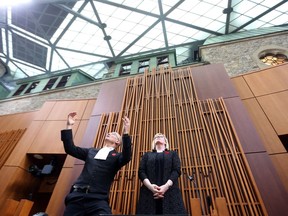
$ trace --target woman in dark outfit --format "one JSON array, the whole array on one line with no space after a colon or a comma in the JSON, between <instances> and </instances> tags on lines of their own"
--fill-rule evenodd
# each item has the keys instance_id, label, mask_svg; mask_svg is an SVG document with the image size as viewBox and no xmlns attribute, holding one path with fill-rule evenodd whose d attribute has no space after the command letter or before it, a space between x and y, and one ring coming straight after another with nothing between
<instances>
[{"instance_id":1,"label":"woman in dark outfit","mask_svg":"<svg viewBox=\"0 0 288 216\"><path fill-rule=\"evenodd\" d=\"M176 214L180 215L186 213L181 193L178 184L178 179L181 173L181 163L178 154L174 151L169 151L169 146L167 138L162 133L157 133L154 137L152 144L153 151L145 153L142 158L140 164L138 172L139 177L143 184L140 189L140 195L137 207L136 214Z\"/></svg>"}]
</instances>

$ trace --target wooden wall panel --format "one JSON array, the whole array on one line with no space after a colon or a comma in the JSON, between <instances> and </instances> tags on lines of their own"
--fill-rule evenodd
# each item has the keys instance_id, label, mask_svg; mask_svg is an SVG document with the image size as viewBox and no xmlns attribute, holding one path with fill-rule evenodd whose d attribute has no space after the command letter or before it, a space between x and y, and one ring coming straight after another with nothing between
<instances>
[{"instance_id":1,"label":"wooden wall panel","mask_svg":"<svg viewBox=\"0 0 288 216\"><path fill-rule=\"evenodd\" d=\"M50 158L51 155L56 154L58 159L64 160L65 156L63 144L60 138L60 130L66 129L67 114L72 111L78 112L78 119L75 124L73 129L75 130L75 142L80 143L89 119L89 112L91 114L96 99L91 99L89 100L77 100L55 101L50 101L45 103L42 109L29 115L25 113L14 115L2 116L0 118L6 120L1 122L8 122L7 127L12 128L16 126L23 125L28 127L25 133L19 142L1 170L0 181L3 190L0 189L1 197L4 201L7 198L22 196L21 198L29 194L26 190L32 190L29 186L34 184L33 181L37 180L39 186L41 182L41 178L37 178L28 172L28 167L33 163L31 160L30 154L41 154ZM44 195L40 193L46 189L42 187L40 192L36 191L37 194L41 196L45 196L46 202L53 187L49 186L50 190L48 194ZM35 209L40 208L44 211L46 207L37 200ZM69 162L68 158L66 166L74 167L75 161ZM58 206L63 208L63 204ZM71 186L68 184L67 188ZM33 211L35 205L34 202Z\"/></svg>"},{"instance_id":2,"label":"wooden wall panel","mask_svg":"<svg viewBox=\"0 0 288 216\"><path fill-rule=\"evenodd\" d=\"M26 160L26 153L30 147L34 139L36 134L38 134L39 130L41 129L44 122L40 121L33 121L22 137L20 141L18 143L16 148L14 148L13 153L12 151L11 155L6 162L5 165L10 166L19 166L23 168L27 168L28 164L29 165Z\"/></svg>"},{"instance_id":3,"label":"wooden wall panel","mask_svg":"<svg viewBox=\"0 0 288 216\"><path fill-rule=\"evenodd\" d=\"M221 97L225 98L238 96L234 86L233 86L227 73L223 65L224 64L213 64L211 65L207 65L199 67L191 68L195 85L195 87L197 94L199 100L202 100L210 98L217 98Z\"/></svg>"},{"instance_id":4,"label":"wooden wall panel","mask_svg":"<svg viewBox=\"0 0 288 216\"><path fill-rule=\"evenodd\" d=\"M249 115L246 109L240 99L236 97L234 98L225 99L225 103L226 105L237 133L240 140L241 145L245 153L254 152L261 152L266 151L255 127L253 123L249 117Z\"/></svg>"},{"instance_id":5,"label":"wooden wall panel","mask_svg":"<svg viewBox=\"0 0 288 216\"><path fill-rule=\"evenodd\" d=\"M288 198L288 194L283 185L267 153L256 153L254 154L246 154L246 157L249 163L252 172L262 196L264 203L269 215L278 216L285 216L288 211L288 207L287 202Z\"/></svg>"},{"instance_id":6,"label":"wooden wall panel","mask_svg":"<svg viewBox=\"0 0 288 216\"><path fill-rule=\"evenodd\" d=\"M36 112L26 112L26 113L8 114L10 115L1 116L0 121L0 133L2 132L19 129L23 129L28 128L35 116Z\"/></svg>"},{"instance_id":7,"label":"wooden wall panel","mask_svg":"<svg viewBox=\"0 0 288 216\"><path fill-rule=\"evenodd\" d=\"M34 139L31 143L31 145L27 152L27 153L32 154L65 154L62 142L60 138L60 131L66 127L66 121L45 121L44 120L43 125L36 135L35 135ZM78 125L77 123L74 125L77 130Z\"/></svg>"},{"instance_id":8,"label":"wooden wall panel","mask_svg":"<svg viewBox=\"0 0 288 216\"><path fill-rule=\"evenodd\" d=\"M88 99L87 107L86 105L85 112L83 114L82 119L90 119L92 111L95 105L96 101L96 99L90 99L89 101Z\"/></svg>"},{"instance_id":9,"label":"wooden wall panel","mask_svg":"<svg viewBox=\"0 0 288 216\"><path fill-rule=\"evenodd\" d=\"M283 183L285 188L286 188L286 192L288 193L288 165L287 167L288 161L288 152L281 154L270 155L270 157L274 165L275 166L279 176Z\"/></svg>"},{"instance_id":10,"label":"wooden wall panel","mask_svg":"<svg viewBox=\"0 0 288 216\"><path fill-rule=\"evenodd\" d=\"M32 144L27 153L40 153L61 154L65 153L62 142L60 138L60 132L62 129L66 129L66 125L67 117L68 113L75 111L77 114L76 118L76 122L72 130L77 132L80 121L85 114L86 120L89 112L91 114L92 110L95 100L71 100L65 101L57 101L53 106L45 122L42 127L38 132ZM79 139L75 141L80 142ZM48 110L45 106L45 110Z\"/></svg>"},{"instance_id":11,"label":"wooden wall panel","mask_svg":"<svg viewBox=\"0 0 288 216\"><path fill-rule=\"evenodd\" d=\"M95 139L97 133L98 127L100 120L101 116L97 116L99 115L95 116L91 116L87 125L87 128L83 136L83 138L81 142L80 141L80 146L85 147L92 147L94 145Z\"/></svg>"},{"instance_id":12,"label":"wooden wall panel","mask_svg":"<svg viewBox=\"0 0 288 216\"><path fill-rule=\"evenodd\" d=\"M50 199L50 201L47 207L45 212L49 215L54 216L63 215L64 210L65 208L64 201L67 194L68 194L73 183L76 179L82 170L84 166L78 165L73 168L63 168L59 177L53 193Z\"/></svg>"},{"instance_id":13,"label":"wooden wall panel","mask_svg":"<svg viewBox=\"0 0 288 216\"><path fill-rule=\"evenodd\" d=\"M287 125L288 121L288 114L287 110L288 104L288 91L283 91L285 92L281 92L264 96L260 97L257 98L260 105L264 111L272 125L276 131L278 135L287 134L288 134L288 129Z\"/></svg>"},{"instance_id":14,"label":"wooden wall panel","mask_svg":"<svg viewBox=\"0 0 288 216\"><path fill-rule=\"evenodd\" d=\"M242 100L245 99L249 98L254 97L254 96L251 90L244 79L243 76L240 76L236 77L232 77L231 80L237 90L237 91L239 95Z\"/></svg>"},{"instance_id":15,"label":"wooden wall panel","mask_svg":"<svg viewBox=\"0 0 288 216\"><path fill-rule=\"evenodd\" d=\"M74 111L77 112L77 118L80 119L81 119L84 113L85 109L87 105L87 100L70 100L68 101L57 101L57 102L53 107L47 119L47 120L51 121L52 120L67 120L67 114Z\"/></svg>"},{"instance_id":16,"label":"wooden wall panel","mask_svg":"<svg viewBox=\"0 0 288 216\"><path fill-rule=\"evenodd\" d=\"M288 85L287 87L288 79L288 74L287 72L288 68L288 64L284 64L282 65L273 67L260 71L260 72L248 74L243 76L249 86L256 97L262 95L269 94L281 91L288 90Z\"/></svg>"},{"instance_id":17,"label":"wooden wall panel","mask_svg":"<svg viewBox=\"0 0 288 216\"><path fill-rule=\"evenodd\" d=\"M34 120L37 120L44 121L48 118L49 114L53 108L57 101L46 101L42 106L40 110L36 113Z\"/></svg>"},{"instance_id":18,"label":"wooden wall panel","mask_svg":"<svg viewBox=\"0 0 288 216\"><path fill-rule=\"evenodd\" d=\"M35 188L33 188L36 183L38 179L34 177L24 169L17 167L4 166L1 170L0 181L1 186L0 189L0 205L4 204L6 199L9 198L14 199L18 201L24 198L28 198L29 194L29 193L34 192Z\"/></svg>"},{"instance_id":19,"label":"wooden wall panel","mask_svg":"<svg viewBox=\"0 0 288 216\"><path fill-rule=\"evenodd\" d=\"M127 79L120 79L122 80L117 80L105 83L102 84L98 95L96 104L92 113L92 116L96 115L100 115L103 113L116 112L120 110L122 105L122 102L126 84Z\"/></svg>"},{"instance_id":20,"label":"wooden wall panel","mask_svg":"<svg viewBox=\"0 0 288 216\"><path fill-rule=\"evenodd\" d=\"M252 99L243 100L243 102L248 111L250 116L254 123L261 138L266 150L267 150L268 154L282 153L286 152L286 151L281 141L280 141L276 132L272 126L269 120L259 105L257 100L252 98Z\"/></svg>"}]
</instances>

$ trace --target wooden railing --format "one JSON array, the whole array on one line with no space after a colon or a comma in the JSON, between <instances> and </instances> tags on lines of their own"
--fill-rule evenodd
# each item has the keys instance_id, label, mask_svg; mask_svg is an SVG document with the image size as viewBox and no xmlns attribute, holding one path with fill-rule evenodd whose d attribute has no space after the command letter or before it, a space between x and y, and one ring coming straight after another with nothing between
<instances>
[{"instance_id":1,"label":"wooden railing","mask_svg":"<svg viewBox=\"0 0 288 216\"><path fill-rule=\"evenodd\" d=\"M195 215L268 215L252 175L224 101L222 98L210 99L200 101L195 90L191 68L180 69L174 72L170 69L161 68L159 71L145 72L144 75L128 79L121 112L104 114L103 113L95 142L96 147L102 147L104 134L110 131L122 132L122 119L125 114L131 119L131 133L133 141L133 157L131 162L123 168L117 175L111 189L110 203L114 214L134 214L139 194L140 182L137 175L139 162L144 152L151 151L151 144L154 134L158 132L164 133L168 138L171 150L178 151L182 164L182 173L179 182L184 202L188 213Z\"/></svg>"},{"instance_id":2,"label":"wooden railing","mask_svg":"<svg viewBox=\"0 0 288 216\"><path fill-rule=\"evenodd\" d=\"M0 170L8 158L18 142L24 133L25 133L26 129L19 129L17 130L8 131L1 133L0 134Z\"/></svg>"},{"instance_id":3,"label":"wooden railing","mask_svg":"<svg viewBox=\"0 0 288 216\"><path fill-rule=\"evenodd\" d=\"M0 210L0 215L5 216L28 216L32 208L34 203L32 201L24 199L22 199L19 201L11 199L7 199L5 203Z\"/></svg>"}]
</instances>

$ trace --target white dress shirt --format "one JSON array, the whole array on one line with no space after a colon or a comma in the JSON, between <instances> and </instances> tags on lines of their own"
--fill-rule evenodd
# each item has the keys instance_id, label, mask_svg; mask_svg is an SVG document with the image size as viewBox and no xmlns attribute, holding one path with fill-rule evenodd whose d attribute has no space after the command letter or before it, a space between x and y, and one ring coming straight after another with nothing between
<instances>
[{"instance_id":1,"label":"white dress shirt","mask_svg":"<svg viewBox=\"0 0 288 216\"><path fill-rule=\"evenodd\" d=\"M95 159L106 160L108 155L110 151L114 150L114 148L112 147L104 147L100 149L96 154L94 158Z\"/></svg>"}]
</instances>

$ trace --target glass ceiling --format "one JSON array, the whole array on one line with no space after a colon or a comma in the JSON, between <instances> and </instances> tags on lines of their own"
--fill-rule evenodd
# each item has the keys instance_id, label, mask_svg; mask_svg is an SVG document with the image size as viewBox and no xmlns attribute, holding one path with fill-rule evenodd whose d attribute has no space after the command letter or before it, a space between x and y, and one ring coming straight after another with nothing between
<instances>
[{"instance_id":1,"label":"glass ceiling","mask_svg":"<svg viewBox=\"0 0 288 216\"><path fill-rule=\"evenodd\" d=\"M31 0L31 2L22 5L8 6L0 5L0 59L9 66L12 80L38 75L66 71L73 69L80 69L96 78L101 78L108 70L109 63L137 55L153 53L176 48L177 62L188 59L190 44L201 45L208 38L236 33L254 29L275 26L288 26L288 0L173 0L78 0Z\"/></svg>"}]
</instances>

